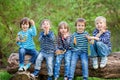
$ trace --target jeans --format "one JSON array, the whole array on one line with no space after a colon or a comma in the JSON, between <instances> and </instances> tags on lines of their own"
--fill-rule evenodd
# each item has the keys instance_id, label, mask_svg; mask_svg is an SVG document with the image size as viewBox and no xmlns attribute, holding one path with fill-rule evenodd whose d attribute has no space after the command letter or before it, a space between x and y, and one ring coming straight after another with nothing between
<instances>
[{"instance_id":1,"label":"jeans","mask_svg":"<svg viewBox=\"0 0 120 80\"><path fill-rule=\"evenodd\" d=\"M33 64L34 64L37 57L38 53L35 49L31 49L19 48L19 61L20 65L24 65L24 59L26 54L31 55L31 59L28 61L31 62Z\"/></svg>"},{"instance_id":2,"label":"jeans","mask_svg":"<svg viewBox=\"0 0 120 80\"><path fill-rule=\"evenodd\" d=\"M82 69L82 73L83 77L88 77L88 53L78 51L74 51L76 52L73 52L72 57L71 64L69 77L72 79L74 78L74 73L76 68L77 62L79 58L81 59Z\"/></svg>"},{"instance_id":3,"label":"jeans","mask_svg":"<svg viewBox=\"0 0 120 80\"><path fill-rule=\"evenodd\" d=\"M46 52L46 53L41 51L38 56L36 60L35 67L35 69L40 70L41 68L41 64L44 58L45 58L47 66L48 71L48 75L51 76L53 76L53 63L54 57L54 53L50 53Z\"/></svg>"},{"instance_id":4,"label":"jeans","mask_svg":"<svg viewBox=\"0 0 120 80\"><path fill-rule=\"evenodd\" d=\"M69 76L70 66L71 56L71 52L72 51L68 50L63 54L57 55L55 60L54 71L54 77L57 78L59 77L60 71L60 66L63 59L64 59L64 65L65 63L64 69L65 73L64 71L64 76L67 77Z\"/></svg>"},{"instance_id":5,"label":"jeans","mask_svg":"<svg viewBox=\"0 0 120 80\"><path fill-rule=\"evenodd\" d=\"M92 45L90 45L91 55L91 57L97 57L97 56L101 57L105 57L109 55L111 51L107 45L102 42L98 41L99 42L94 41L96 42Z\"/></svg>"}]
</instances>

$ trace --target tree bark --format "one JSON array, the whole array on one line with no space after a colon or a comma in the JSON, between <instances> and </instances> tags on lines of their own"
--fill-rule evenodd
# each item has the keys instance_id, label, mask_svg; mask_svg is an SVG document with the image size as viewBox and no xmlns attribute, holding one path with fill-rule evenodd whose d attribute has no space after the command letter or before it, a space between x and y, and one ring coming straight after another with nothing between
<instances>
[{"instance_id":1,"label":"tree bark","mask_svg":"<svg viewBox=\"0 0 120 80\"><path fill-rule=\"evenodd\" d=\"M113 53L109 56L108 57L108 62L106 67L101 69L99 68L95 70L94 68L93 70L91 58L89 58L89 76L92 77L108 78L120 78L120 53ZM42 79L40 80L47 80L45 79L47 76L47 71L46 64L45 60L42 62L42 66L39 74ZM12 54L11 55L15 54L13 55L16 55L17 58L15 58L15 61L17 61L17 67L13 67L15 68L11 67L11 65L9 64L8 63L7 70L9 73L13 73L13 74L17 72L18 67L18 63L19 59L18 58L18 54L16 53L14 53ZM82 76L82 70L80 61L80 59L77 63L75 74L75 76ZM61 74L63 77L64 71L64 61L62 61L60 72L60 76ZM25 59L25 63L27 63L30 57L31 56L26 55ZM31 72L35 71L34 70L34 66L33 64L29 70ZM13 63L12 66L14 66ZM18 79L13 79L16 80ZM23 79L26 80L28 79ZM43 77L44 76L46 77Z\"/></svg>"}]
</instances>

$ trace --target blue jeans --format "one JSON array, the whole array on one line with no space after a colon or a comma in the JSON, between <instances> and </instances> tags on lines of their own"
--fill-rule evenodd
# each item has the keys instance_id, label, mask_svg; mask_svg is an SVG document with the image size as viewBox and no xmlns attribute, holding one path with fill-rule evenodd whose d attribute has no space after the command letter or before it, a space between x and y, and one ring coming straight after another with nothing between
<instances>
[{"instance_id":1,"label":"blue jeans","mask_svg":"<svg viewBox=\"0 0 120 80\"><path fill-rule=\"evenodd\" d=\"M64 71L64 76L68 77L69 76L70 66L71 56L71 52L72 51L68 50L63 54L57 55L55 60L54 71L54 77L57 78L59 77L60 71L60 66L63 58L64 58L64 62L65 66L64 69L65 73Z\"/></svg>"},{"instance_id":2,"label":"blue jeans","mask_svg":"<svg viewBox=\"0 0 120 80\"><path fill-rule=\"evenodd\" d=\"M20 65L24 65L24 59L26 54L31 55L31 59L28 61L31 62L33 64L34 64L37 57L38 53L35 49L31 49L19 48L19 61Z\"/></svg>"},{"instance_id":3,"label":"blue jeans","mask_svg":"<svg viewBox=\"0 0 120 80\"><path fill-rule=\"evenodd\" d=\"M96 42L92 45L90 45L91 55L91 57L99 57L97 56L101 57L105 57L109 55L111 51L107 45L102 42L98 41L99 42L95 41Z\"/></svg>"},{"instance_id":4,"label":"blue jeans","mask_svg":"<svg viewBox=\"0 0 120 80\"><path fill-rule=\"evenodd\" d=\"M72 79L74 78L74 73L76 68L77 62L79 58L81 59L82 69L82 73L83 77L88 77L88 53L81 52L77 51L75 51L74 53L73 51L72 57L71 64L69 77Z\"/></svg>"},{"instance_id":5,"label":"blue jeans","mask_svg":"<svg viewBox=\"0 0 120 80\"><path fill-rule=\"evenodd\" d=\"M46 53L41 51L38 56L36 60L35 67L36 70L40 70L41 68L41 64L44 58L45 58L47 66L48 71L48 75L51 76L53 76L53 63L54 57L54 53L52 53L46 52Z\"/></svg>"}]
</instances>

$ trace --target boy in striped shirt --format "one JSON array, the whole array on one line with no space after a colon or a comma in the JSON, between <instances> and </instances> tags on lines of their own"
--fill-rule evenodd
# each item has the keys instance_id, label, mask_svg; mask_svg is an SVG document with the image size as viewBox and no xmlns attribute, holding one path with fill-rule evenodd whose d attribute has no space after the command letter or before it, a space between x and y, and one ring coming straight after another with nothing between
<instances>
[{"instance_id":1,"label":"boy in striped shirt","mask_svg":"<svg viewBox=\"0 0 120 80\"><path fill-rule=\"evenodd\" d=\"M76 68L77 60L80 58L81 59L82 67L83 80L88 80L88 41L86 37L87 34L88 36L88 32L86 31L85 30L86 23L85 19L81 18L78 18L76 22L75 23L76 28L76 32L73 33L71 40L71 49L73 53L72 56L71 63L70 72L69 79L67 80L73 80L74 76L75 68Z\"/></svg>"}]
</instances>

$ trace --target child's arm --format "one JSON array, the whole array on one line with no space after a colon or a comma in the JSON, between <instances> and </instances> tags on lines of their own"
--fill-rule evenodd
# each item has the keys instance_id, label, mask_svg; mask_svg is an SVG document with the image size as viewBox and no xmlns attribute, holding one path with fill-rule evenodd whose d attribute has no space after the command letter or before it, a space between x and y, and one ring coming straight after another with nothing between
<instances>
[{"instance_id":1,"label":"child's arm","mask_svg":"<svg viewBox=\"0 0 120 80\"><path fill-rule=\"evenodd\" d=\"M36 36L37 35L37 31L35 26L35 22L32 20L30 20L31 28L29 29L30 33L32 36Z\"/></svg>"},{"instance_id":2,"label":"child's arm","mask_svg":"<svg viewBox=\"0 0 120 80\"><path fill-rule=\"evenodd\" d=\"M111 34L108 30L107 33L106 31L102 37L101 36L99 40L107 44L108 42L109 44Z\"/></svg>"}]
</instances>

